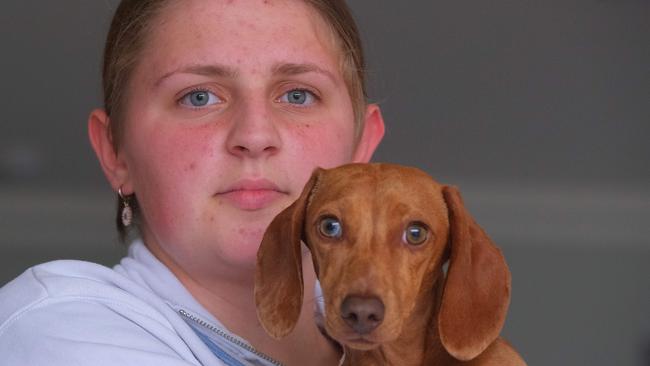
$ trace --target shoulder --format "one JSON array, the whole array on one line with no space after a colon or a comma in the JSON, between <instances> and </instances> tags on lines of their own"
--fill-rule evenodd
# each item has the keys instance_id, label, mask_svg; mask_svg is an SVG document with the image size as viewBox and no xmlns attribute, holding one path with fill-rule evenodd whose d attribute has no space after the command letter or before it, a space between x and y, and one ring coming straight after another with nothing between
<instances>
[{"instance_id":1,"label":"shoulder","mask_svg":"<svg viewBox=\"0 0 650 366\"><path fill-rule=\"evenodd\" d=\"M91 263L79 261L56 261L39 265L29 269L0 289L0 328L17 313L34 306L45 299L53 297L64 296L76 287L78 294L83 292L81 283L99 282L95 277L102 277L95 275L109 269L105 267Z\"/></svg>"},{"instance_id":2,"label":"shoulder","mask_svg":"<svg viewBox=\"0 0 650 366\"><path fill-rule=\"evenodd\" d=\"M190 365L194 359L191 353L161 309L144 300L137 292L146 290L109 268L92 263L76 261L57 261L33 267L0 289L0 365L56 365L73 364L112 365L117 361L125 365L147 364L172 365Z\"/></svg>"},{"instance_id":3,"label":"shoulder","mask_svg":"<svg viewBox=\"0 0 650 366\"><path fill-rule=\"evenodd\" d=\"M107 267L93 263L81 261L64 260L51 262L32 267L0 289L0 332L9 323L17 318L21 317L24 312L33 311L44 306L50 306L55 303L101 303L108 304L112 302L122 303L126 306L137 301L137 296L133 296L135 284L127 278Z\"/></svg>"}]
</instances>

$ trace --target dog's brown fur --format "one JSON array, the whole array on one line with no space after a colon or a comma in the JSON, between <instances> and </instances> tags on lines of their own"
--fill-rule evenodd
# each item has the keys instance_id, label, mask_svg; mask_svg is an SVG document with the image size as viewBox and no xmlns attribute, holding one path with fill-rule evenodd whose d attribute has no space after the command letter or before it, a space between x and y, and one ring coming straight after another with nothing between
<instances>
[{"instance_id":1,"label":"dog's brown fur","mask_svg":"<svg viewBox=\"0 0 650 366\"><path fill-rule=\"evenodd\" d=\"M418 169L386 164L351 164L336 169L315 171L299 199L275 218L267 230L258 253L255 296L260 321L270 335L280 339L292 330L298 318L303 298L301 239L310 249L325 301L325 331L344 346L347 365L526 365L516 351L499 337L510 300L510 274L502 254L467 212L456 188L439 184ZM340 313L341 304L348 295L371 296L381 299L385 308L383 322L368 334L359 334L346 324ZM423 245L413 246L403 241L403 232L413 222L424 224L430 233ZM318 230L318 223L325 216L337 217L342 224L343 235L339 239L325 237ZM447 274L442 269L447 259L449 263Z\"/></svg>"}]
</instances>

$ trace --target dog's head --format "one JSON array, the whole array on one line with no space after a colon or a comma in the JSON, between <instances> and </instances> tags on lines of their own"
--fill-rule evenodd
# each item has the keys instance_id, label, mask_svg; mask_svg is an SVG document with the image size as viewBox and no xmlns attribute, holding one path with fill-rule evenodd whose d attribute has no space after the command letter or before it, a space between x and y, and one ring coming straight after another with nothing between
<instances>
[{"instance_id":1,"label":"dog's head","mask_svg":"<svg viewBox=\"0 0 650 366\"><path fill-rule=\"evenodd\" d=\"M437 322L442 344L450 354L458 359L467 360L479 355L498 335L504 322L510 296L510 274L500 252L468 214L456 189L439 184L418 169L386 164L351 164L331 170L316 169L298 200L278 215L267 229L258 254L255 295L259 319L268 333L279 339L293 330L299 316L303 298L301 240L311 251L315 268L322 287L325 305L325 329L331 337L352 348L367 349L395 340L403 330L405 319L423 308L422 301L434 302L434 293L423 293L423 289L431 289L442 273L443 262L450 260Z\"/></svg>"}]
</instances>

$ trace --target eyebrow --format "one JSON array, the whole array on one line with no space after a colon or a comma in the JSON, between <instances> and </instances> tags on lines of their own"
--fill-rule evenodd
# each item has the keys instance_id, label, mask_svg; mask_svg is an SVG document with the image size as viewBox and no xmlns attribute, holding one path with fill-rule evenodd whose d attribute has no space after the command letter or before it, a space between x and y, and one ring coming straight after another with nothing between
<instances>
[{"instance_id":1,"label":"eyebrow","mask_svg":"<svg viewBox=\"0 0 650 366\"><path fill-rule=\"evenodd\" d=\"M170 77L176 74L191 74L215 77L229 78L233 79L238 76L237 70L229 66L217 64L193 64L176 69L166 73L154 83L154 87L157 87ZM290 76L314 72L325 76L331 80L334 84L338 84L336 77L329 71L313 63L278 63L272 69L272 75Z\"/></svg>"},{"instance_id":2,"label":"eyebrow","mask_svg":"<svg viewBox=\"0 0 650 366\"><path fill-rule=\"evenodd\" d=\"M327 77L335 84L337 84L337 80L335 76L327 70L322 68L315 64L311 63L282 63L274 66L272 70L274 75L278 75L289 76L303 74L312 72L316 73L321 74Z\"/></svg>"},{"instance_id":3,"label":"eyebrow","mask_svg":"<svg viewBox=\"0 0 650 366\"><path fill-rule=\"evenodd\" d=\"M182 67L172 71L166 73L155 82L154 87L158 86L167 79L172 76L176 74L193 74L207 76L213 76L225 78L235 78L238 74L236 70L228 66L216 64L196 64Z\"/></svg>"}]
</instances>

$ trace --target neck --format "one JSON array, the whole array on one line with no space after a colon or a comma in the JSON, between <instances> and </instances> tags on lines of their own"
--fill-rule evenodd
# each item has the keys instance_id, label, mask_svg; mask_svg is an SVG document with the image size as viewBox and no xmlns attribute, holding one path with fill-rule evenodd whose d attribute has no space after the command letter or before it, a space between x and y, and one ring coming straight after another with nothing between
<instances>
[{"instance_id":1,"label":"neck","mask_svg":"<svg viewBox=\"0 0 650 366\"><path fill-rule=\"evenodd\" d=\"M346 365L389 365L412 366L429 365L433 353L442 348L437 329L436 321L443 287L441 283L443 276L441 272L436 281L422 287L418 296L416 307L408 319L404 322L400 336L395 340L368 351L358 351L345 346L346 358Z\"/></svg>"},{"instance_id":2,"label":"neck","mask_svg":"<svg viewBox=\"0 0 650 366\"><path fill-rule=\"evenodd\" d=\"M254 283L253 270L247 270L248 276L242 277L228 276L214 276L206 282L209 286L204 285L203 282L188 273L160 248L149 248L157 258L166 265L199 303L230 331L246 340L259 351L270 356L285 365L328 365L337 364L340 357L340 350L323 336L313 320L315 294L314 296L315 278L312 260L308 253L303 259L303 276L305 285L303 306L300 317L293 331L285 338L281 340L274 339L267 335L257 318L256 308L253 295Z\"/></svg>"}]
</instances>

